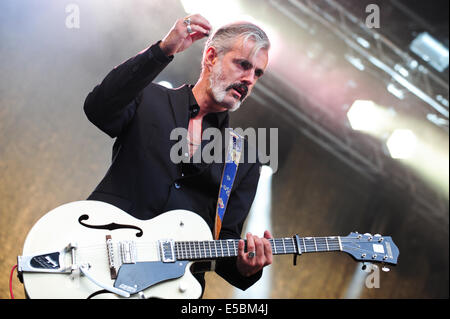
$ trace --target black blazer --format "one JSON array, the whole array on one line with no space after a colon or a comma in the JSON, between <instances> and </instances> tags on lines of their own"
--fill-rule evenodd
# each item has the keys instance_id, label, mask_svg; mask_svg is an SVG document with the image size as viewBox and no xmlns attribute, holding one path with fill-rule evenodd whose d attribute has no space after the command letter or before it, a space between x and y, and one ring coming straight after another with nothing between
<instances>
[{"instance_id":1,"label":"black blazer","mask_svg":"<svg viewBox=\"0 0 450 319\"><path fill-rule=\"evenodd\" d=\"M172 209L185 209L195 212L203 217L212 230L214 226L217 201L223 167L222 163L174 164L170 158L170 149L178 141L171 141L169 137L172 130L180 126L187 129L193 96L190 87L185 85L177 89L168 89L151 82L173 58L165 56L158 43L114 68L105 78L86 98L84 109L89 120L109 136L116 139L113 147L112 162L105 176L88 199L107 202L118 207L139 219L149 219ZM222 225L221 239L240 238L244 222L254 198L259 177L259 163L245 163L240 163ZM243 277L237 271L234 257L217 263L216 272L232 284L242 289L246 289L260 278L262 272L250 277ZM203 129L209 126L215 126L222 130L228 126L228 112L207 115L204 119ZM248 143L244 142L244 155L250 152Z\"/></svg>"}]
</instances>

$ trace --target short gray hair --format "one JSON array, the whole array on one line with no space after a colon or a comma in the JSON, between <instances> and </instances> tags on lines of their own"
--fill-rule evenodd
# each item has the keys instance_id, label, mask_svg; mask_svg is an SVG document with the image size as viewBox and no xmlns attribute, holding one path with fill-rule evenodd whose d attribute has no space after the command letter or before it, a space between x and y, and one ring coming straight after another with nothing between
<instances>
[{"instance_id":1,"label":"short gray hair","mask_svg":"<svg viewBox=\"0 0 450 319\"><path fill-rule=\"evenodd\" d=\"M238 38L243 38L243 45L250 39L256 42L252 54L256 54L261 49L269 50L270 46L270 42L266 33L261 28L254 24L249 22L244 21L242 22L236 22L225 25L216 30L208 39L204 47L202 63L202 67L203 69L204 58L208 49L213 46L219 55L222 55L230 51Z\"/></svg>"}]
</instances>

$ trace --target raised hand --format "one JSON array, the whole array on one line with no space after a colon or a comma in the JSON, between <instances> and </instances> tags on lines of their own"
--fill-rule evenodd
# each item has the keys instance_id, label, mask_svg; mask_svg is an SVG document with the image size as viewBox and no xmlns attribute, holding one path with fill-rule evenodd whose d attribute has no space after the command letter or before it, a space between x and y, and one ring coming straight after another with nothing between
<instances>
[{"instance_id":1,"label":"raised hand","mask_svg":"<svg viewBox=\"0 0 450 319\"><path fill-rule=\"evenodd\" d=\"M168 56L170 56L183 51L190 47L194 42L208 36L212 28L209 22L204 17L199 14L194 14L177 20L172 28L169 32L163 39L160 44L162 51Z\"/></svg>"}]
</instances>

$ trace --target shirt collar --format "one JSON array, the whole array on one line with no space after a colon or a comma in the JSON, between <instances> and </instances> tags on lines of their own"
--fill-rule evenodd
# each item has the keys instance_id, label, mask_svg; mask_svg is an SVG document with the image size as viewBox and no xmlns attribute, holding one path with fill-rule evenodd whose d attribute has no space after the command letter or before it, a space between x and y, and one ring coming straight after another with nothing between
<instances>
[{"instance_id":1,"label":"shirt collar","mask_svg":"<svg viewBox=\"0 0 450 319\"><path fill-rule=\"evenodd\" d=\"M228 120L229 116L228 111L222 111L224 112L210 113L208 114L204 117L213 121L215 121L216 127L220 128L225 125L228 126ZM193 87L193 85L188 85L189 91L188 89L189 97L189 118L194 118L198 115L200 108L198 104L192 91Z\"/></svg>"}]
</instances>

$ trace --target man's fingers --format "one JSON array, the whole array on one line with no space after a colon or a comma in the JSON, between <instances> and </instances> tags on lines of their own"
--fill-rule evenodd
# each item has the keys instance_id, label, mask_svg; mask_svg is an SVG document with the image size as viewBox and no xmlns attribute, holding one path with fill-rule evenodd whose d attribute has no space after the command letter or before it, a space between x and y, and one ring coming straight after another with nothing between
<instances>
[{"instance_id":1,"label":"man's fingers","mask_svg":"<svg viewBox=\"0 0 450 319\"><path fill-rule=\"evenodd\" d=\"M196 33L191 33L190 36L192 40L192 42L194 42L203 38L207 37L208 35L209 34L205 34L198 32L194 32Z\"/></svg>"},{"instance_id":2,"label":"man's fingers","mask_svg":"<svg viewBox=\"0 0 450 319\"><path fill-rule=\"evenodd\" d=\"M198 25L200 26L209 33L209 32L212 28L212 27L208 20L199 14L194 14L184 19L190 18L191 22L191 24Z\"/></svg>"},{"instance_id":3,"label":"man's fingers","mask_svg":"<svg viewBox=\"0 0 450 319\"><path fill-rule=\"evenodd\" d=\"M254 239L256 251L256 255L259 259L260 258L264 257L264 245L261 238L254 236Z\"/></svg>"},{"instance_id":4,"label":"man's fingers","mask_svg":"<svg viewBox=\"0 0 450 319\"><path fill-rule=\"evenodd\" d=\"M243 241L242 239L238 241L238 257L243 258L244 258L244 250L245 244L244 239Z\"/></svg>"},{"instance_id":5,"label":"man's fingers","mask_svg":"<svg viewBox=\"0 0 450 319\"><path fill-rule=\"evenodd\" d=\"M270 243L266 238L264 241L264 254L266 258L265 265L268 265L272 263L272 247Z\"/></svg>"},{"instance_id":6,"label":"man's fingers","mask_svg":"<svg viewBox=\"0 0 450 319\"><path fill-rule=\"evenodd\" d=\"M255 246L254 239L251 233L247 233L246 238L247 236L247 252L255 252Z\"/></svg>"}]
</instances>

